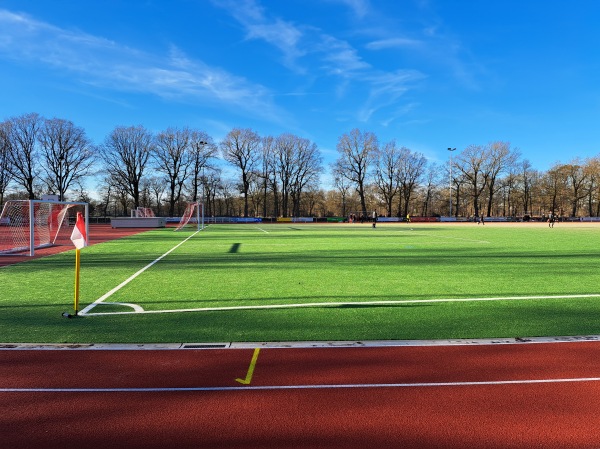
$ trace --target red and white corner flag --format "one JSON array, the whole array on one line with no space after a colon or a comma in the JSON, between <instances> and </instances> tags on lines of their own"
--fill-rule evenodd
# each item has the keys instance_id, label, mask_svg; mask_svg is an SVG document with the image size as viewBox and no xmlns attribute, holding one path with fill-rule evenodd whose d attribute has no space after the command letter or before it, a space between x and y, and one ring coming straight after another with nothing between
<instances>
[{"instance_id":1,"label":"red and white corner flag","mask_svg":"<svg viewBox=\"0 0 600 449\"><path fill-rule=\"evenodd\" d=\"M86 245L87 239L85 223L82 213L78 211L75 226L73 230L70 238L73 243L77 249L81 249Z\"/></svg>"}]
</instances>

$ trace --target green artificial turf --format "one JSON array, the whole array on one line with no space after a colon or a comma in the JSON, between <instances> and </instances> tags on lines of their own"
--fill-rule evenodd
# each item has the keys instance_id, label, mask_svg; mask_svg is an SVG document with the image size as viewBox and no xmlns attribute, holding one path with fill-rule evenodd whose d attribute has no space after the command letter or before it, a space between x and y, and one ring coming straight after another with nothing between
<instances>
[{"instance_id":1,"label":"green artificial turf","mask_svg":"<svg viewBox=\"0 0 600 449\"><path fill-rule=\"evenodd\" d=\"M540 225L408 224L380 223L375 230L368 225L333 224L213 225L198 233L160 229L86 248L81 251L81 310L189 237L183 244L92 309L89 315L66 320L60 314L73 308L74 251L0 268L0 342L136 343L323 340L426 339L475 338L600 334L600 297L568 298L564 296L600 294L600 247L597 243L600 229L597 225L558 225L553 229ZM155 313L139 314L118 314L133 311L132 304ZM471 299L529 297L538 298L477 301ZM442 299L468 299L460 302L430 301ZM202 308L218 308L222 310L192 311ZM261 309L256 306L280 306L272 309ZM314 307L295 307L317 303Z\"/></svg>"}]
</instances>

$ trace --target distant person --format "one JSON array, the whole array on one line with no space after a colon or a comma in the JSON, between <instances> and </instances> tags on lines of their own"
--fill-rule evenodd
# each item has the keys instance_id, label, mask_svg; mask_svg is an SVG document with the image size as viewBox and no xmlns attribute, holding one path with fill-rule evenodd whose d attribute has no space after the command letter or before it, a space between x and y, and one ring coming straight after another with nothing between
<instances>
[{"instance_id":1,"label":"distant person","mask_svg":"<svg viewBox=\"0 0 600 449\"><path fill-rule=\"evenodd\" d=\"M373 220L372 227L374 228L376 227L377 219L377 212L375 211L373 211Z\"/></svg>"},{"instance_id":2,"label":"distant person","mask_svg":"<svg viewBox=\"0 0 600 449\"><path fill-rule=\"evenodd\" d=\"M409 224L411 222L410 218L410 214L407 214L406 219Z\"/></svg>"},{"instance_id":3,"label":"distant person","mask_svg":"<svg viewBox=\"0 0 600 449\"><path fill-rule=\"evenodd\" d=\"M553 213L552 212L549 216L548 221L550 229L551 228L555 227L554 226L555 221L555 217Z\"/></svg>"}]
</instances>

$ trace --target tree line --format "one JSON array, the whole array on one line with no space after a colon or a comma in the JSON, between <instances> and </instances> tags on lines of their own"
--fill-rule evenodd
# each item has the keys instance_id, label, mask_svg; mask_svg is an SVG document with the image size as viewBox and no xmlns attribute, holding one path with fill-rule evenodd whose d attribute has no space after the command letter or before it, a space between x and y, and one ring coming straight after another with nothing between
<instances>
[{"instance_id":1,"label":"tree line","mask_svg":"<svg viewBox=\"0 0 600 449\"><path fill-rule=\"evenodd\" d=\"M8 199L36 199L44 193L57 195L60 200L85 201L91 203L93 214L104 216L127 215L130 208L152 207L157 215L179 216L188 201L204 201L207 215L248 217L339 216L376 212L389 216L494 216L515 217L553 215L574 217L584 215L597 217L600 213L600 156L556 164L546 172L538 171L508 142L496 141L483 145L471 145L459 151L449 148L449 161L441 163L428 161L423 154L400 145L396 141L380 142L373 132L354 129L338 137L336 159L326 167L317 144L308 139L289 133L273 136L261 136L251 129L233 128L219 143L203 130L170 127L160 132L152 132L142 126L117 126L99 143L91 142L84 129L65 119L43 117L34 112L0 121L0 205ZM94 197L86 189L92 180Z\"/></svg>"}]
</instances>

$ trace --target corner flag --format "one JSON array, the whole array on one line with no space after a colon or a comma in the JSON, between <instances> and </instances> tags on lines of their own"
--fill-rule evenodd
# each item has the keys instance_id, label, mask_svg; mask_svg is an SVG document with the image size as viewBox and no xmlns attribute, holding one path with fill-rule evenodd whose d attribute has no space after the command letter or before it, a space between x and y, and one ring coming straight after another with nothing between
<instances>
[{"instance_id":1,"label":"corner flag","mask_svg":"<svg viewBox=\"0 0 600 449\"><path fill-rule=\"evenodd\" d=\"M71 235L71 240L76 248L75 255L76 253L75 270L75 284L74 307L75 315L77 315L79 307L80 265L80 249L86 246L87 240L85 222L82 213L78 211L75 226Z\"/></svg>"},{"instance_id":2,"label":"corner flag","mask_svg":"<svg viewBox=\"0 0 600 449\"><path fill-rule=\"evenodd\" d=\"M77 215L75 226L73 230L70 238L73 243L78 250L84 247L87 242L87 238L84 218L81 212L78 212Z\"/></svg>"}]
</instances>

